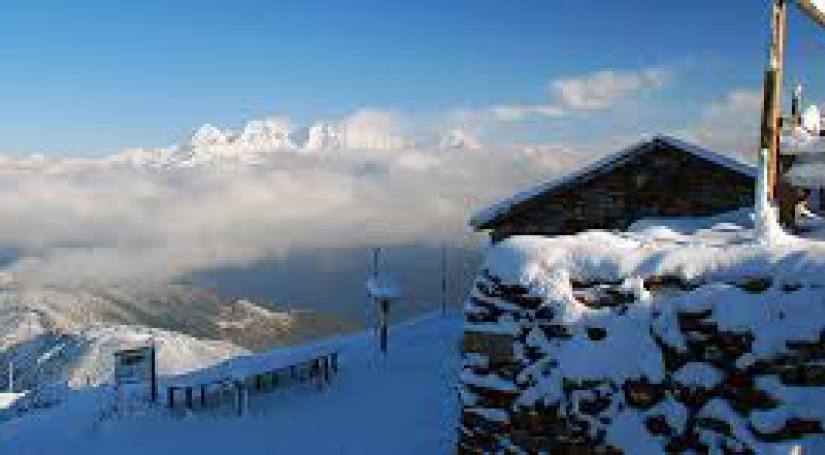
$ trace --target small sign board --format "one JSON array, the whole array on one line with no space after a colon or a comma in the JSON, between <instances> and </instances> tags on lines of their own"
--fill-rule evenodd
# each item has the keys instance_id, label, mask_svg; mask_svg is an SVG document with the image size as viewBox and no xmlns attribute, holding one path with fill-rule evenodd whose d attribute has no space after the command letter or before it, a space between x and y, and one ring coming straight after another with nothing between
<instances>
[{"instance_id":1,"label":"small sign board","mask_svg":"<svg viewBox=\"0 0 825 455\"><path fill-rule=\"evenodd\" d=\"M154 347L150 346L136 348L118 351L114 352L115 363L114 370L115 384L119 386L129 384L134 384L153 383L155 370L154 365Z\"/></svg>"}]
</instances>

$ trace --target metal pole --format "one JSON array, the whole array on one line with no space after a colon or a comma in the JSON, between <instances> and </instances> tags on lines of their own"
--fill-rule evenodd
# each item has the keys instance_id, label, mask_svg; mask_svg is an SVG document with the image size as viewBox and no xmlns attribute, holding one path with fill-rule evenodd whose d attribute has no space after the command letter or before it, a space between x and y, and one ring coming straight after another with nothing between
<instances>
[{"instance_id":1,"label":"metal pole","mask_svg":"<svg viewBox=\"0 0 825 455\"><path fill-rule=\"evenodd\" d=\"M243 401L242 390L240 381L236 380L234 382L235 394L236 410L238 417L243 416Z\"/></svg>"},{"instance_id":2,"label":"metal pole","mask_svg":"<svg viewBox=\"0 0 825 455\"><path fill-rule=\"evenodd\" d=\"M442 316L446 315L447 305L447 270L446 247L446 242L442 242L441 249L441 265L442 273L441 282L442 304Z\"/></svg>"},{"instance_id":3,"label":"metal pole","mask_svg":"<svg viewBox=\"0 0 825 455\"><path fill-rule=\"evenodd\" d=\"M389 304L387 299L383 299L380 301L381 313L380 343L380 348L382 353L386 355L387 350L388 322L388 318Z\"/></svg>"},{"instance_id":4,"label":"metal pole","mask_svg":"<svg viewBox=\"0 0 825 455\"><path fill-rule=\"evenodd\" d=\"M14 390L14 365L13 361L10 361L8 367L8 392L13 394Z\"/></svg>"},{"instance_id":5,"label":"metal pole","mask_svg":"<svg viewBox=\"0 0 825 455\"><path fill-rule=\"evenodd\" d=\"M379 257L381 249L380 247L376 247L373 251L373 277L377 279L379 272Z\"/></svg>"},{"instance_id":6,"label":"metal pole","mask_svg":"<svg viewBox=\"0 0 825 455\"><path fill-rule=\"evenodd\" d=\"M151 362L150 385L150 398L152 403L156 402L157 398L157 380L156 357L156 346L153 338L151 348Z\"/></svg>"}]
</instances>

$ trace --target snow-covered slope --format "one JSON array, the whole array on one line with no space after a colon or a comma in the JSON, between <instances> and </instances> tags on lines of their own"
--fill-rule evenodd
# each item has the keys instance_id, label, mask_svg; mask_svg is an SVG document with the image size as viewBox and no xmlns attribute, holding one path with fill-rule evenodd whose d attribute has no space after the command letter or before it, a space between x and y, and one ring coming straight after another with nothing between
<instances>
[{"instance_id":1,"label":"snow-covered slope","mask_svg":"<svg viewBox=\"0 0 825 455\"><path fill-rule=\"evenodd\" d=\"M0 293L0 388L6 389L9 362L14 362L15 390L32 390L19 405L25 408L52 404L66 395L66 388L111 381L112 355L115 350L146 343L152 338L159 347L160 370L169 373L182 373L240 353L300 342L350 330L350 324L307 311L275 311L248 300L223 301L210 293L187 287L135 288L123 286L95 289L22 289Z\"/></svg>"},{"instance_id":2,"label":"snow-covered slope","mask_svg":"<svg viewBox=\"0 0 825 455\"><path fill-rule=\"evenodd\" d=\"M273 310L271 305L243 299L225 300L210 292L187 286L128 286L124 284L119 286L62 289L58 288L26 288L10 290L0 294L0 333L13 333L21 327L34 327L26 330L29 338L43 331L69 333L84 329L93 324L112 324L146 326L184 333L200 338L218 338L252 349L258 349L275 345L292 344L326 334L338 333L352 329L348 323L315 312L292 310ZM6 346L0 344L0 351Z\"/></svg>"},{"instance_id":3,"label":"snow-covered slope","mask_svg":"<svg viewBox=\"0 0 825 455\"><path fill-rule=\"evenodd\" d=\"M313 384L299 384L251 396L249 416L236 418L225 410L197 411L183 418L168 414L163 406L116 412L113 391L105 388L78 391L63 405L28 415L21 419L0 424L0 450L9 446L20 453L76 453L91 454L116 452L120 454L212 453L261 454L275 453L432 454L455 452L456 390L460 319L431 317L391 330L389 355L384 360L378 356L372 334L362 333L341 339L340 371L333 378L329 388L319 392Z\"/></svg>"},{"instance_id":4,"label":"snow-covered slope","mask_svg":"<svg viewBox=\"0 0 825 455\"><path fill-rule=\"evenodd\" d=\"M4 308L0 321L0 368L3 376L2 389L7 390L8 367L13 365L14 391L26 393L0 413L0 421L61 402L69 395L70 390L112 382L114 351L155 343L158 348L158 369L164 374L177 374L208 366L219 361L248 351L231 342L200 339L184 334L145 326L95 322L83 324L65 319L58 322L40 308L18 308Z\"/></svg>"}]
</instances>

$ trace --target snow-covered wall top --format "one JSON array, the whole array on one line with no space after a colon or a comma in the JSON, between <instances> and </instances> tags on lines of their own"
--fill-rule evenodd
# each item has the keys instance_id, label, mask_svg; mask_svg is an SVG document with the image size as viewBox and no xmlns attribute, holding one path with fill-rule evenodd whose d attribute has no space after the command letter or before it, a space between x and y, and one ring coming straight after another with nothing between
<instances>
[{"instance_id":1,"label":"snow-covered wall top","mask_svg":"<svg viewBox=\"0 0 825 455\"><path fill-rule=\"evenodd\" d=\"M649 226L637 232L613 233L602 231L590 231L578 235L553 237L521 236L509 239L489 252L484 267L509 282L531 285L539 283L559 274L565 274L577 282L617 281L629 277L677 277L689 282L741 281L759 277L769 277L782 284L825 285L825 242L791 238L774 245L765 245L754 239L752 231L730 223L720 223L710 228L697 230L694 234L685 234L671 226Z\"/></svg>"}]
</instances>

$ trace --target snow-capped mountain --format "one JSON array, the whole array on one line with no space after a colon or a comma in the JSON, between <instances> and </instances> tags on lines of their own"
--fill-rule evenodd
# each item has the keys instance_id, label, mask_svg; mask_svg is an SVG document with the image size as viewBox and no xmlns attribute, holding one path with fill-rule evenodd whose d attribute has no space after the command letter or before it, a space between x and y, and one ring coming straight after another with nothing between
<instances>
[{"instance_id":1,"label":"snow-capped mountain","mask_svg":"<svg viewBox=\"0 0 825 455\"><path fill-rule=\"evenodd\" d=\"M317 123L308 127L305 134L307 140L299 144L300 148L307 150L332 150L345 148L346 144L343 129L340 125L336 125L321 122L323 123Z\"/></svg>"},{"instance_id":2,"label":"snow-capped mountain","mask_svg":"<svg viewBox=\"0 0 825 455\"><path fill-rule=\"evenodd\" d=\"M301 151L310 152L349 149L354 150L396 150L410 147L414 141L387 130L387 125L376 124L360 119L338 122L317 122L307 126L294 126L282 117L250 121L238 132L222 129L210 124L205 124L195 130L193 134L179 145L160 149L126 149L106 162L117 167L132 167L140 169L169 169L224 165L251 165L263 163L273 154L285 151Z\"/></svg>"},{"instance_id":3,"label":"snow-capped mountain","mask_svg":"<svg viewBox=\"0 0 825 455\"><path fill-rule=\"evenodd\" d=\"M453 128L438 136L415 139L405 134L391 118L379 112L365 111L339 121L321 121L305 125L296 125L281 116L249 121L238 130L228 129L207 123L197 128L179 144L156 148L130 148L113 155L101 157L71 157L32 155L23 158L0 155L0 173L20 172L59 173L107 169L154 171L203 168L234 169L263 164L284 152L301 153L340 150L406 150L420 146L425 148L474 150L483 147L478 139L463 129Z\"/></svg>"},{"instance_id":4,"label":"snow-capped mountain","mask_svg":"<svg viewBox=\"0 0 825 455\"><path fill-rule=\"evenodd\" d=\"M458 128L454 128L449 130L444 134L439 142L438 148L443 149L450 149L473 150L480 149L481 145L477 138L463 130Z\"/></svg>"},{"instance_id":5,"label":"snow-capped mountain","mask_svg":"<svg viewBox=\"0 0 825 455\"><path fill-rule=\"evenodd\" d=\"M235 141L245 147L251 149L271 149L275 150L290 149L297 148L290 137L292 130L292 126L287 120L278 118L271 118L262 120L254 120L247 123L237 137Z\"/></svg>"},{"instance_id":6,"label":"snow-capped mountain","mask_svg":"<svg viewBox=\"0 0 825 455\"><path fill-rule=\"evenodd\" d=\"M198 128L186 142L183 148L206 148L227 145L230 141L231 135L224 132L215 126L207 123Z\"/></svg>"}]
</instances>

